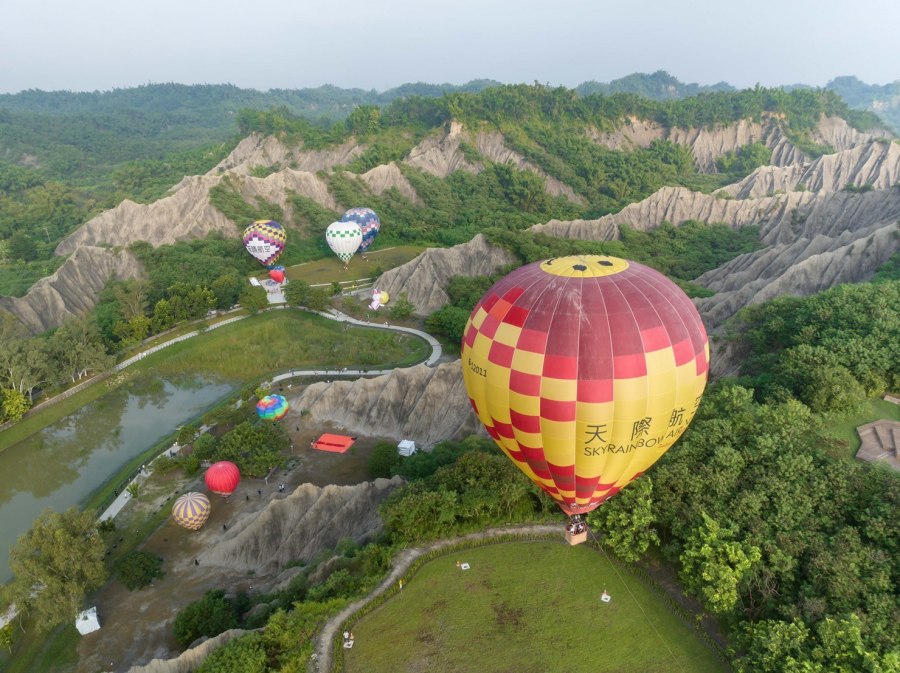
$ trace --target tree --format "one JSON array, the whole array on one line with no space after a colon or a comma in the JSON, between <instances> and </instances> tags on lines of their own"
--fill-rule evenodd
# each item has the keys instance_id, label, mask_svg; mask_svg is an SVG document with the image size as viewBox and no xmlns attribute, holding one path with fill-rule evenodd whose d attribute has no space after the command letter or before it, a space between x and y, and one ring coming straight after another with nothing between
<instances>
[{"instance_id":1,"label":"tree","mask_svg":"<svg viewBox=\"0 0 900 673\"><path fill-rule=\"evenodd\" d=\"M391 478L394 469L401 461L396 445L389 442L380 442L374 446L368 461L368 471L370 478Z\"/></svg>"},{"instance_id":2,"label":"tree","mask_svg":"<svg viewBox=\"0 0 900 673\"><path fill-rule=\"evenodd\" d=\"M188 605L177 615L173 625L176 640L185 648L201 636L214 636L239 625L239 617L232 601L225 597L224 590L209 590L203 598Z\"/></svg>"},{"instance_id":3,"label":"tree","mask_svg":"<svg viewBox=\"0 0 900 673\"><path fill-rule=\"evenodd\" d=\"M24 232L19 231L12 235L7 242L7 253L8 257L14 260L21 260L26 262L35 260L38 256L35 244Z\"/></svg>"},{"instance_id":4,"label":"tree","mask_svg":"<svg viewBox=\"0 0 900 673\"><path fill-rule=\"evenodd\" d=\"M611 548L615 555L628 562L636 562L644 555L652 544L659 544L659 538L653 526L655 519L653 512L652 481L649 476L644 476L631 484L615 497L588 515L588 522L593 526L598 526L604 543Z\"/></svg>"},{"instance_id":5,"label":"tree","mask_svg":"<svg viewBox=\"0 0 900 673\"><path fill-rule=\"evenodd\" d=\"M258 312L268 306L268 301L266 291L261 287L250 286L245 288L241 293L238 301L241 306L252 313Z\"/></svg>"},{"instance_id":6,"label":"tree","mask_svg":"<svg viewBox=\"0 0 900 673\"><path fill-rule=\"evenodd\" d=\"M116 563L116 575L125 587L132 591L148 586L156 578L162 578L165 574L162 570L163 558L148 552L136 550L128 553Z\"/></svg>"},{"instance_id":7,"label":"tree","mask_svg":"<svg viewBox=\"0 0 900 673\"><path fill-rule=\"evenodd\" d=\"M217 278L211 283L210 288L216 299L216 307L219 309L227 309L237 303L246 281L234 273L227 273Z\"/></svg>"},{"instance_id":8,"label":"tree","mask_svg":"<svg viewBox=\"0 0 900 673\"><path fill-rule=\"evenodd\" d=\"M445 305L440 309L430 314L425 321L425 327L428 332L435 334L442 334L456 342L461 342L470 313L470 311L450 305Z\"/></svg>"},{"instance_id":9,"label":"tree","mask_svg":"<svg viewBox=\"0 0 900 673\"><path fill-rule=\"evenodd\" d=\"M230 641L224 646L213 651L203 662L201 666L197 669L197 673L265 673L270 670L268 666L268 656L263 641L263 636L257 633L252 633Z\"/></svg>"},{"instance_id":10,"label":"tree","mask_svg":"<svg viewBox=\"0 0 900 673\"><path fill-rule=\"evenodd\" d=\"M31 401L33 390L49 379L52 374L53 365L48 349L48 343L46 339L11 336L5 336L0 329L0 382L4 388L10 388L28 396Z\"/></svg>"},{"instance_id":11,"label":"tree","mask_svg":"<svg viewBox=\"0 0 900 673\"><path fill-rule=\"evenodd\" d=\"M283 294L288 305L297 307L306 305L308 300L311 287L307 282L300 280L293 280L283 288Z\"/></svg>"},{"instance_id":12,"label":"tree","mask_svg":"<svg viewBox=\"0 0 900 673\"><path fill-rule=\"evenodd\" d=\"M98 325L87 316L67 320L50 338L49 345L54 363L67 380L74 382L93 372L103 371L113 364L114 358L107 354Z\"/></svg>"},{"instance_id":13,"label":"tree","mask_svg":"<svg viewBox=\"0 0 900 673\"><path fill-rule=\"evenodd\" d=\"M97 529L95 512L91 510L82 512L73 507L61 514L46 508L38 518L30 530L19 538L10 555L10 564L15 577L11 586L13 601L20 611L29 615L39 631L46 632L60 623L71 622L82 608L87 593L101 586L108 577L104 562L106 547Z\"/></svg>"},{"instance_id":14,"label":"tree","mask_svg":"<svg viewBox=\"0 0 900 673\"><path fill-rule=\"evenodd\" d=\"M402 292L399 298L392 302L389 309L389 314L392 319L398 320L407 318L412 315L415 309L414 304L410 301L406 292Z\"/></svg>"},{"instance_id":15,"label":"tree","mask_svg":"<svg viewBox=\"0 0 900 673\"><path fill-rule=\"evenodd\" d=\"M799 619L788 622L773 620L767 620L751 624L745 626L741 637L742 653L736 664L736 670L740 673L779 673L792 670L799 671L800 662L808 658L807 653L809 630Z\"/></svg>"},{"instance_id":16,"label":"tree","mask_svg":"<svg viewBox=\"0 0 900 673\"><path fill-rule=\"evenodd\" d=\"M762 557L759 548L731 540L731 533L703 512L703 525L693 531L681 556L682 568L681 576L685 586L700 596L707 607L715 613L730 613L737 605L741 586L753 566Z\"/></svg>"},{"instance_id":17,"label":"tree","mask_svg":"<svg viewBox=\"0 0 900 673\"><path fill-rule=\"evenodd\" d=\"M13 389L4 389L0 388L0 423L4 423L10 421L17 421L21 419L31 406L31 401L25 394Z\"/></svg>"},{"instance_id":18,"label":"tree","mask_svg":"<svg viewBox=\"0 0 900 673\"><path fill-rule=\"evenodd\" d=\"M116 322L113 326L113 333L120 341L120 347L126 349L138 345L149 333L151 326L151 319L142 315L137 315L126 321L122 320Z\"/></svg>"},{"instance_id":19,"label":"tree","mask_svg":"<svg viewBox=\"0 0 900 673\"><path fill-rule=\"evenodd\" d=\"M288 447L290 441L281 426L267 422L253 424L246 420L236 426L219 440L215 453L216 460L229 460L237 464L242 475L255 476L262 476L272 468L284 463L282 452Z\"/></svg>"},{"instance_id":20,"label":"tree","mask_svg":"<svg viewBox=\"0 0 900 673\"><path fill-rule=\"evenodd\" d=\"M148 308L148 296L149 286L146 280L128 280L114 286L113 291L114 296L119 305L122 316L125 321L129 321L136 316L145 316Z\"/></svg>"}]
</instances>

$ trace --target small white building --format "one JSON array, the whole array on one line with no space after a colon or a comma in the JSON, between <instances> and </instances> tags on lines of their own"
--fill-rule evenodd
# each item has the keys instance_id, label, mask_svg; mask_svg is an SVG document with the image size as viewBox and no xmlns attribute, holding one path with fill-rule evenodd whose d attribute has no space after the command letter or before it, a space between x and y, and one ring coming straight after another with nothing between
<instances>
[{"instance_id":1,"label":"small white building","mask_svg":"<svg viewBox=\"0 0 900 673\"><path fill-rule=\"evenodd\" d=\"M96 606L94 606L78 614L76 618L76 627L80 634L85 635L100 629L101 627L98 620Z\"/></svg>"},{"instance_id":2,"label":"small white building","mask_svg":"<svg viewBox=\"0 0 900 673\"><path fill-rule=\"evenodd\" d=\"M416 452L416 446L414 441L406 439L400 441L397 447L399 455L404 456L409 456Z\"/></svg>"}]
</instances>

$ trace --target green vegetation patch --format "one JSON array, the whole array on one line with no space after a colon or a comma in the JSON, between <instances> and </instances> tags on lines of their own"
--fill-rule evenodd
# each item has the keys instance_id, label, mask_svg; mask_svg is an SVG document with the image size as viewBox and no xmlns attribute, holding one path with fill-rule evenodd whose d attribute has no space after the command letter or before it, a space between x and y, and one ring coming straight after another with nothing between
<instances>
[{"instance_id":1,"label":"green vegetation patch","mask_svg":"<svg viewBox=\"0 0 900 673\"><path fill-rule=\"evenodd\" d=\"M604 556L584 546L573 548L554 542L504 543L467 551L428 562L404 585L403 591L354 625L355 646L344 652L344 669L350 673L414 670L541 673L560 672L621 673L625 672L660 673L681 670L701 673L725 670L722 664L667 607L662 599L636 579L611 564ZM457 558L471 565L467 571L455 567ZM612 597L611 603L600 602L600 596L605 589Z\"/></svg>"}]
</instances>

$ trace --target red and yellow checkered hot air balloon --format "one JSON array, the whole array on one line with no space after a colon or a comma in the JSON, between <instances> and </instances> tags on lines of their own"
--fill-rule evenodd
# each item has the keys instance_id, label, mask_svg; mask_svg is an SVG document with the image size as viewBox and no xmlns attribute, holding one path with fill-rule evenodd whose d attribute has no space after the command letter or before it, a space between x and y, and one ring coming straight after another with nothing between
<instances>
[{"instance_id":1,"label":"red and yellow checkered hot air balloon","mask_svg":"<svg viewBox=\"0 0 900 673\"><path fill-rule=\"evenodd\" d=\"M588 255L557 258L520 267L496 283L476 306L465 328L461 356L465 385L476 413L503 452L571 516L589 513L650 467L684 432L698 408L708 375L709 351L707 335L695 306L677 285L652 268L614 257Z\"/></svg>"}]
</instances>

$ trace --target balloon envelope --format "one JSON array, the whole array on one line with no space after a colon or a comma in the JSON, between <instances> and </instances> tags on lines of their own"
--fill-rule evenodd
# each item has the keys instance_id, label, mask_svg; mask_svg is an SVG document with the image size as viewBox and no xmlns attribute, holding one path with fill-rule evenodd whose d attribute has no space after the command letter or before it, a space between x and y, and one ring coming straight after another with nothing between
<instances>
[{"instance_id":1,"label":"balloon envelope","mask_svg":"<svg viewBox=\"0 0 900 673\"><path fill-rule=\"evenodd\" d=\"M359 225L354 222L334 222L327 227L326 232L326 241L333 252L345 263L349 261L358 249L362 240L362 234Z\"/></svg>"},{"instance_id":2,"label":"balloon envelope","mask_svg":"<svg viewBox=\"0 0 900 673\"><path fill-rule=\"evenodd\" d=\"M259 400L256 406L258 415L261 419L268 420L279 420L284 417L288 410L288 404L284 396L277 395L267 395Z\"/></svg>"},{"instance_id":3,"label":"balloon envelope","mask_svg":"<svg viewBox=\"0 0 900 673\"><path fill-rule=\"evenodd\" d=\"M365 207L355 207L345 212L342 216L340 221L345 222L353 222L359 225L362 235L362 240L358 248L361 253L367 251L371 246L380 230L381 223L377 215L372 209Z\"/></svg>"},{"instance_id":4,"label":"balloon envelope","mask_svg":"<svg viewBox=\"0 0 900 673\"><path fill-rule=\"evenodd\" d=\"M218 461L209 467L204 476L205 482L210 491L219 495L230 496L236 488L240 480L240 473L238 468L233 462L227 461Z\"/></svg>"},{"instance_id":5,"label":"balloon envelope","mask_svg":"<svg viewBox=\"0 0 900 673\"><path fill-rule=\"evenodd\" d=\"M251 223L243 232L243 243L247 251L265 266L271 266L280 256L284 249L286 241L286 234L282 226L274 220L258 220Z\"/></svg>"},{"instance_id":6,"label":"balloon envelope","mask_svg":"<svg viewBox=\"0 0 900 673\"><path fill-rule=\"evenodd\" d=\"M465 328L461 356L465 386L475 411L502 451L570 515L588 513L645 471L679 438L695 414L707 380L709 349L706 332L694 304L673 282L651 268L618 258L587 255L558 258L523 266L498 281L477 304Z\"/></svg>"},{"instance_id":7,"label":"balloon envelope","mask_svg":"<svg viewBox=\"0 0 900 673\"><path fill-rule=\"evenodd\" d=\"M381 304L385 304L389 302L389 294L385 291L381 291L380 294L380 302Z\"/></svg>"},{"instance_id":8,"label":"balloon envelope","mask_svg":"<svg viewBox=\"0 0 900 673\"><path fill-rule=\"evenodd\" d=\"M203 493L195 492L188 492L179 497L173 505L172 514L173 518L180 526L192 530L197 530L201 528L207 520L209 516L211 507L209 499Z\"/></svg>"},{"instance_id":9,"label":"balloon envelope","mask_svg":"<svg viewBox=\"0 0 900 673\"><path fill-rule=\"evenodd\" d=\"M269 271L269 277L274 281L278 283L282 283L285 278L284 272L280 270L274 269Z\"/></svg>"}]
</instances>

